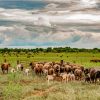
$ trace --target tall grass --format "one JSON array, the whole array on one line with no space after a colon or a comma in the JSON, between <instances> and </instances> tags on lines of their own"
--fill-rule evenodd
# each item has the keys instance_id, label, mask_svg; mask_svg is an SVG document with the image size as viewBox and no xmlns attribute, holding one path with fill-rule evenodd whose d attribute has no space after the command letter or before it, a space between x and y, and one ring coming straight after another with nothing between
<instances>
[{"instance_id":1,"label":"tall grass","mask_svg":"<svg viewBox=\"0 0 100 100\"><path fill-rule=\"evenodd\" d=\"M2 94L3 95L1 95L3 99L1 100L100 100L100 86L97 84L91 84L83 82L77 82L79 81L71 82L67 83L54 81L55 82L50 82L50 83L48 86L45 76L39 76L33 75L32 77L31 73L28 77L24 75L22 74L24 73L18 73L14 75L14 74L9 73L9 74L4 75L4 78L2 74L2 76L0 82L0 90ZM5 78L5 80L2 79Z\"/></svg>"},{"instance_id":2,"label":"tall grass","mask_svg":"<svg viewBox=\"0 0 100 100\"><path fill-rule=\"evenodd\" d=\"M22 88L19 84L18 84L11 82L10 82L5 86L3 88L3 99L6 100L22 100L20 99L22 95L21 96L22 92L21 94Z\"/></svg>"},{"instance_id":3,"label":"tall grass","mask_svg":"<svg viewBox=\"0 0 100 100\"><path fill-rule=\"evenodd\" d=\"M23 72L12 73L6 74L5 75L1 74L1 70L0 72L0 100L100 100L100 86L95 84L87 84L83 82L76 82L64 83L55 81L51 83L48 86L45 76L36 76L32 71L29 76L25 76L23 73ZM24 61L24 65L25 67L29 67L29 63L32 61L39 61L37 62L46 61L54 61L58 62L63 59L66 62L73 62L77 64L81 64L86 67L93 67L100 66L100 63L91 63L90 60L96 58L100 58L100 54L96 53L95 54L93 53L40 53L36 54L32 54L28 59L27 54L20 54L19 57L17 57L13 54L10 55L12 56L6 55L8 56L4 57L1 55L0 56L0 63L3 63L4 59L6 58L9 63L11 63L11 67L15 67L16 66L16 62L17 60Z\"/></svg>"}]
</instances>

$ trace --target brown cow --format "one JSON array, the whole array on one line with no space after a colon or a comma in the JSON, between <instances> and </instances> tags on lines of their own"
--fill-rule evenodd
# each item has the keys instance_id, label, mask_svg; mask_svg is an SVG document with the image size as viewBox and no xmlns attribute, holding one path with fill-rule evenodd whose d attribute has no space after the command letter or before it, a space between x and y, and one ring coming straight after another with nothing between
<instances>
[{"instance_id":1,"label":"brown cow","mask_svg":"<svg viewBox=\"0 0 100 100\"><path fill-rule=\"evenodd\" d=\"M1 68L4 75L5 71L8 73L8 68L9 70L10 64L8 63L3 63L1 66Z\"/></svg>"},{"instance_id":2,"label":"brown cow","mask_svg":"<svg viewBox=\"0 0 100 100\"><path fill-rule=\"evenodd\" d=\"M34 70L36 74L36 75L40 75L43 74L43 64L36 64L34 68Z\"/></svg>"},{"instance_id":3,"label":"brown cow","mask_svg":"<svg viewBox=\"0 0 100 100\"><path fill-rule=\"evenodd\" d=\"M54 70L55 69L51 68L49 70L48 68L48 73L46 74L50 75L53 75L54 74Z\"/></svg>"},{"instance_id":4,"label":"brown cow","mask_svg":"<svg viewBox=\"0 0 100 100\"><path fill-rule=\"evenodd\" d=\"M67 73L71 72L72 69L71 66L67 65L65 65L65 70Z\"/></svg>"},{"instance_id":5,"label":"brown cow","mask_svg":"<svg viewBox=\"0 0 100 100\"><path fill-rule=\"evenodd\" d=\"M54 73L55 71L56 76L59 76L60 72L60 65L59 64L55 64L53 67L54 69Z\"/></svg>"},{"instance_id":6,"label":"brown cow","mask_svg":"<svg viewBox=\"0 0 100 100\"><path fill-rule=\"evenodd\" d=\"M83 73L81 69L75 69L74 73L75 75L76 80L81 80L82 79L82 75Z\"/></svg>"},{"instance_id":7,"label":"brown cow","mask_svg":"<svg viewBox=\"0 0 100 100\"><path fill-rule=\"evenodd\" d=\"M68 73L68 81L75 81L75 75L72 73Z\"/></svg>"},{"instance_id":8,"label":"brown cow","mask_svg":"<svg viewBox=\"0 0 100 100\"><path fill-rule=\"evenodd\" d=\"M36 64L35 62L32 62L29 64L32 70L34 70L34 68Z\"/></svg>"},{"instance_id":9,"label":"brown cow","mask_svg":"<svg viewBox=\"0 0 100 100\"><path fill-rule=\"evenodd\" d=\"M89 74L90 74L90 78L92 83L96 83L97 77L98 72L100 72L100 69L92 68L91 67Z\"/></svg>"}]
</instances>

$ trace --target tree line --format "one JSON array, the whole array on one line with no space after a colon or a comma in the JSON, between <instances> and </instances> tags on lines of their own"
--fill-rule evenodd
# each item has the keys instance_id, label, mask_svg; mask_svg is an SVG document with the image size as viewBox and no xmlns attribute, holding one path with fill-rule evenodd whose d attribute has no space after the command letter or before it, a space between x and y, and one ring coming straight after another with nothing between
<instances>
[{"instance_id":1,"label":"tree line","mask_svg":"<svg viewBox=\"0 0 100 100\"><path fill-rule=\"evenodd\" d=\"M0 48L0 53L4 53L7 52L5 53L14 52L18 53L23 52L27 53L30 52L37 53L41 52L46 53L53 52L51 53L56 53L69 52L91 52L96 53L100 52L100 48L87 49L83 48L78 48L64 47L57 47L51 48L53 47L50 47L46 48L35 48L29 49L15 48Z\"/></svg>"}]
</instances>

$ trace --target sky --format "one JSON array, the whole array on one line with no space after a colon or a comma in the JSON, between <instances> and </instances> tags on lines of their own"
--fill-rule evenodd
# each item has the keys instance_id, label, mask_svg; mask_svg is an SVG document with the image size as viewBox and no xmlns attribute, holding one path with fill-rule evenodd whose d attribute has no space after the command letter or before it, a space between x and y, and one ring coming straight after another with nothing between
<instances>
[{"instance_id":1,"label":"sky","mask_svg":"<svg viewBox=\"0 0 100 100\"><path fill-rule=\"evenodd\" d=\"M76 1L70 0L37 0L39 1L33 0L0 0L0 48L8 47L9 48L24 48L51 47L63 47L68 46L78 48L100 48L100 1L98 0L74 0Z\"/></svg>"}]
</instances>

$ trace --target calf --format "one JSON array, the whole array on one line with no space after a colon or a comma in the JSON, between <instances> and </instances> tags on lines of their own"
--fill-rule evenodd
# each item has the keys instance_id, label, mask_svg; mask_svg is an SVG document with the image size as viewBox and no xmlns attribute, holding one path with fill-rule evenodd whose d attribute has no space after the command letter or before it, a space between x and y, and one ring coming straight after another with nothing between
<instances>
[{"instance_id":1,"label":"calf","mask_svg":"<svg viewBox=\"0 0 100 100\"><path fill-rule=\"evenodd\" d=\"M82 70L80 69L75 69L74 73L75 75L76 80L82 80Z\"/></svg>"},{"instance_id":2,"label":"calf","mask_svg":"<svg viewBox=\"0 0 100 100\"><path fill-rule=\"evenodd\" d=\"M62 78L62 83L63 81L68 82L68 74L66 73L61 73L60 75Z\"/></svg>"},{"instance_id":3,"label":"calf","mask_svg":"<svg viewBox=\"0 0 100 100\"><path fill-rule=\"evenodd\" d=\"M49 86L50 81L54 81L54 79L55 75L47 75L47 78L46 76L48 83Z\"/></svg>"},{"instance_id":4,"label":"calf","mask_svg":"<svg viewBox=\"0 0 100 100\"><path fill-rule=\"evenodd\" d=\"M98 78L100 82L100 70L98 70L97 72L96 70L95 77L95 82L97 82Z\"/></svg>"},{"instance_id":5,"label":"calf","mask_svg":"<svg viewBox=\"0 0 100 100\"><path fill-rule=\"evenodd\" d=\"M91 82L90 74L89 73L85 75L85 82L89 82L87 83Z\"/></svg>"},{"instance_id":6,"label":"calf","mask_svg":"<svg viewBox=\"0 0 100 100\"><path fill-rule=\"evenodd\" d=\"M47 69L43 69L44 76L45 75L47 75L48 74L48 70Z\"/></svg>"},{"instance_id":7,"label":"calf","mask_svg":"<svg viewBox=\"0 0 100 100\"><path fill-rule=\"evenodd\" d=\"M73 73L69 73L68 76L68 81L75 81L75 75Z\"/></svg>"},{"instance_id":8,"label":"calf","mask_svg":"<svg viewBox=\"0 0 100 100\"><path fill-rule=\"evenodd\" d=\"M28 69L24 69L26 70L24 71L27 76L29 75L29 71L31 71L27 68Z\"/></svg>"},{"instance_id":9,"label":"calf","mask_svg":"<svg viewBox=\"0 0 100 100\"><path fill-rule=\"evenodd\" d=\"M18 64L16 67L18 72L20 70L23 71L23 65L22 64Z\"/></svg>"}]
</instances>

